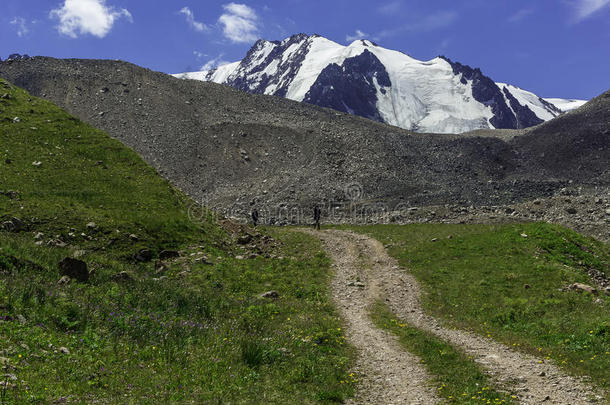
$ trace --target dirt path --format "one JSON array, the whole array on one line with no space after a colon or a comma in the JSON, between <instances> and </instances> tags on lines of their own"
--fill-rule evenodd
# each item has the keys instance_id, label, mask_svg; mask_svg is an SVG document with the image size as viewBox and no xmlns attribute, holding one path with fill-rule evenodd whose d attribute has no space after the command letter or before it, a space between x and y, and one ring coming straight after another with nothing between
<instances>
[{"instance_id":1,"label":"dirt path","mask_svg":"<svg viewBox=\"0 0 610 405\"><path fill-rule=\"evenodd\" d=\"M431 332L463 350L486 369L494 379L516 391L521 404L590 404L592 398L601 398L583 382L564 373L552 363L513 350L497 342L469 332L444 328L433 318L424 313L419 303L420 289L414 277L399 267L397 261L388 255L381 243L367 236L343 231L332 230L321 232L310 232L322 240L336 266L336 275L332 283L333 295L340 307L347 324L347 338L362 352L357 365L367 376L354 403L433 403L438 400L427 386L428 376L418 363L418 359L402 350L396 341L373 325L368 314L368 305L380 298L384 298L395 314L417 327ZM370 268L364 270L359 256L370 262ZM402 396L397 396L402 389Z\"/></svg>"},{"instance_id":2,"label":"dirt path","mask_svg":"<svg viewBox=\"0 0 610 405\"><path fill-rule=\"evenodd\" d=\"M393 335L376 327L369 316L370 307L380 296L380 288L372 288L375 280L369 278L370 273L363 269L358 258L361 247L333 233L307 231L322 239L329 254L334 261L335 275L332 281L332 290L334 301L340 310L346 325L345 331L346 339L360 352L356 362L356 370L360 377L360 385L355 397L346 403L350 404L433 404L439 402L430 383L430 377L416 356L404 351Z\"/></svg>"}]
</instances>

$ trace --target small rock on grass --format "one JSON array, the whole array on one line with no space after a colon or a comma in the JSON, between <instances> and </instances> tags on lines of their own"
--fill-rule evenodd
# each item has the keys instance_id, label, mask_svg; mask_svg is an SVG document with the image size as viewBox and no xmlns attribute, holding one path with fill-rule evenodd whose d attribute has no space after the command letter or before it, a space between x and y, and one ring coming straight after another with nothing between
<instances>
[{"instance_id":1,"label":"small rock on grass","mask_svg":"<svg viewBox=\"0 0 610 405\"><path fill-rule=\"evenodd\" d=\"M276 299L280 298L280 294L276 291L274 290L272 290L261 294L260 298L270 299Z\"/></svg>"},{"instance_id":2,"label":"small rock on grass","mask_svg":"<svg viewBox=\"0 0 610 405\"><path fill-rule=\"evenodd\" d=\"M58 350L60 353L65 354L70 354L70 352L68 348L64 347L60 347Z\"/></svg>"},{"instance_id":3,"label":"small rock on grass","mask_svg":"<svg viewBox=\"0 0 610 405\"><path fill-rule=\"evenodd\" d=\"M597 295L598 291L593 287L586 284L580 283L575 283L570 285L566 288L569 290L580 292L587 292L592 294Z\"/></svg>"},{"instance_id":4,"label":"small rock on grass","mask_svg":"<svg viewBox=\"0 0 610 405\"><path fill-rule=\"evenodd\" d=\"M152 252L148 249L142 249L135 255L135 259L140 262L149 262L152 260L153 256Z\"/></svg>"},{"instance_id":5,"label":"small rock on grass","mask_svg":"<svg viewBox=\"0 0 610 405\"><path fill-rule=\"evenodd\" d=\"M11 232L20 232L23 228L24 227L23 223L20 219L16 218L11 218L11 219L2 223L2 226L6 231Z\"/></svg>"},{"instance_id":6,"label":"small rock on grass","mask_svg":"<svg viewBox=\"0 0 610 405\"><path fill-rule=\"evenodd\" d=\"M69 276L63 275L58 282L59 285L66 285L70 283L71 279Z\"/></svg>"},{"instance_id":7,"label":"small rock on grass","mask_svg":"<svg viewBox=\"0 0 610 405\"><path fill-rule=\"evenodd\" d=\"M135 281L133 277L127 272L126 271L122 271L122 272L115 274L110 277L111 280L117 282L131 282Z\"/></svg>"}]
</instances>

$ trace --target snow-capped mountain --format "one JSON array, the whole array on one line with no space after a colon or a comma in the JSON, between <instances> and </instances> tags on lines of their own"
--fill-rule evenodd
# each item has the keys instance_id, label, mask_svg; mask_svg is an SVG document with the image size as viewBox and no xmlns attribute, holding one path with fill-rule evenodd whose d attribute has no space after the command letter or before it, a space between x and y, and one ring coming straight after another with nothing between
<instances>
[{"instance_id":1,"label":"snow-capped mountain","mask_svg":"<svg viewBox=\"0 0 610 405\"><path fill-rule=\"evenodd\" d=\"M317 35L298 34L282 41L258 40L242 61L221 66L213 70L178 74L176 77L221 83L252 93L274 95L331 108L419 132L458 133L484 128L525 128L553 118L585 103L579 100L543 99L532 93L507 84L496 83L477 69L440 57L427 61L420 61L401 52L385 49L368 40L357 40L347 47Z\"/></svg>"}]
</instances>

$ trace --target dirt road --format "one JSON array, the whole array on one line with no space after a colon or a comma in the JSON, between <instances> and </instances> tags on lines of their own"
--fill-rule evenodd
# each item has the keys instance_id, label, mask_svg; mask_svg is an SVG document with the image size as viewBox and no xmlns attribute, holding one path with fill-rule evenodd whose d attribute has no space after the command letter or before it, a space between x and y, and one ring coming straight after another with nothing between
<instances>
[{"instance_id":1,"label":"dirt road","mask_svg":"<svg viewBox=\"0 0 610 405\"><path fill-rule=\"evenodd\" d=\"M332 283L333 296L346 322L348 340L359 350L358 369L364 376L360 389L352 403L399 404L431 404L439 401L429 384L430 377L419 363L419 359L401 348L394 337L375 327L369 316L370 305L379 299L385 300L395 314L415 327L431 332L467 353L488 372L495 381L517 393L519 404L590 404L598 395L582 381L567 375L552 363L532 356L517 352L497 342L469 332L446 328L435 319L424 313L419 302L421 291L416 280L391 257L387 253L381 243L367 236L338 230L329 230L321 232L307 231L321 239L335 265L335 276Z\"/></svg>"}]
</instances>

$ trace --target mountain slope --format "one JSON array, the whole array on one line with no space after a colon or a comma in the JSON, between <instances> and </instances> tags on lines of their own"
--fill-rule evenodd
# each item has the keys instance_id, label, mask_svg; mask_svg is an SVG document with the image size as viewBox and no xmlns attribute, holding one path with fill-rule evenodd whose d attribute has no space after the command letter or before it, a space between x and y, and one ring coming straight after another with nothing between
<instances>
[{"instance_id":1,"label":"mountain slope","mask_svg":"<svg viewBox=\"0 0 610 405\"><path fill-rule=\"evenodd\" d=\"M532 126L562 114L562 110L549 101L512 86L495 83L476 69L439 57L426 62L417 60L403 53L386 49L366 40L358 40L346 47L317 35L310 36L299 34L281 41L258 40L242 61L222 66L212 71L177 74L176 77L222 83L250 93L274 95L331 108L419 132L458 133L484 128L520 129ZM558 104L565 108L574 106L562 100L556 100Z\"/></svg>"},{"instance_id":2,"label":"mountain slope","mask_svg":"<svg viewBox=\"0 0 610 405\"><path fill-rule=\"evenodd\" d=\"M607 91L581 107L557 118L532 129L523 136L514 138L512 142L516 147L523 151L523 155L526 160L525 164L542 177L554 176L559 177L569 174L576 182L584 180L590 175L587 171L591 169L600 174L606 183L610 183L610 91Z\"/></svg>"},{"instance_id":3,"label":"mountain slope","mask_svg":"<svg viewBox=\"0 0 610 405\"><path fill-rule=\"evenodd\" d=\"M36 98L0 79L0 338L0 404L49 403L250 403L252 398L270 398L279 403L313 403L322 398L345 399L352 391L352 384L344 384L351 369L350 355L327 289L331 268L315 239L291 232L273 231L273 238L243 226L216 219L164 180L132 150L47 101ZM82 260L88 268L70 267L80 277L63 278L58 263L67 257ZM259 297L272 288L281 295L276 301ZM304 335L327 342L303 344ZM246 246L235 242L241 238L249 241Z\"/></svg>"},{"instance_id":4,"label":"mountain slope","mask_svg":"<svg viewBox=\"0 0 610 405\"><path fill-rule=\"evenodd\" d=\"M349 209L351 203L375 204L374 209L390 210L398 206L448 204L473 205L498 205L552 194L573 182L575 186L607 186L609 181L600 177L606 168L584 162L578 173L563 171L559 174L539 171L536 159L527 160L529 143L507 143L490 130L480 136L463 136L413 133L366 119L278 97L251 94L213 83L179 79L122 62L93 60L65 60L37 57L31 59L0 63L0 75L38 95L52 100L87 122L104 130L133 148L162 174L190 196L235 216L247 217L253 204L266 211L260 214L271 223L304 222L309 221L311 205L316 203ZM590 122L603 122L605 113L601 111L589 118ZM359 192L351 192L354 185Z\"/></svg>"}]
</instances>

